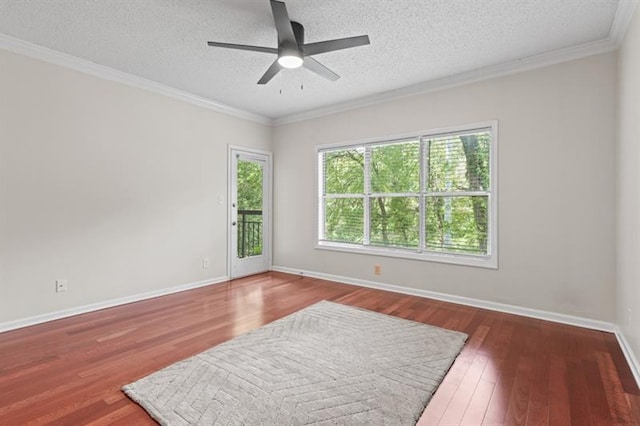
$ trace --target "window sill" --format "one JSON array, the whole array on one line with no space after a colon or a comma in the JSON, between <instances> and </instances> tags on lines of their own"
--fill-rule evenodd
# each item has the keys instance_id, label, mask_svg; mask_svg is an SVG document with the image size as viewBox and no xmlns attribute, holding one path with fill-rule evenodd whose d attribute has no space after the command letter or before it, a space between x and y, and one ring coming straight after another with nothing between
<instances>
[{"instance_id":1,"label":"window sill","mask_svg":"<svg viewBox=\"0 0 640 426\"><path fill-rule=\"evenodd\" d=\"M418 252L399 249L355 245L340 243L317 242L316 249L342 252L389 257L432 262L443 263L492 269L498 269L497 260L497 255L489 256L481 256L446 254L442 254L431 252Z\"/></svg>"}]
</instances>

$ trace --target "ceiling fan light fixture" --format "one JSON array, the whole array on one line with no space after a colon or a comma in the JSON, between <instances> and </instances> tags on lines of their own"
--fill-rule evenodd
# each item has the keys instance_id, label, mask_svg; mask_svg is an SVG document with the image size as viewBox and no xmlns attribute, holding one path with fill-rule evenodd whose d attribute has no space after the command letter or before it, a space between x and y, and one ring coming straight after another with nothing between
<instances>
[{"instance_id":1,"label":"ceiling fan light fixture","mask_svg":"<svg viewBox=\"0 0 640 426\"><path fill-rule=\"evenodd\" d=\"M303 58L297 55L290 54L286 54L278 57L278 61L279 65L285 68L293 69L302 66L303 62Z\"/></svg>"}]
</instances>

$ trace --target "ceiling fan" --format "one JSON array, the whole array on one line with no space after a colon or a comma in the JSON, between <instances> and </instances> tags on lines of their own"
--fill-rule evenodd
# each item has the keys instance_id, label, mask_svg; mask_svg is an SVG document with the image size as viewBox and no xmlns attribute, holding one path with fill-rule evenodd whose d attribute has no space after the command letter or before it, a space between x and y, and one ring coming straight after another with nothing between
<instances>
[{"instance_id":1,"label":"ceiling fan","mask_svg":"<svg viewBox=\"0 0 640 426\"><path fill-rule=\"evenodd\" d=\"M278 44L277 48L215 42L210 41L206 44L210 46L277 54L277 58L257 83L262 86L267 83L283 68L297 68L302 66L315 73L332 81L336 81L340 76L310 56L370 44L368 35L329 40L304 44L304 25L290 20L284 1L270 0L271 7L277 32Z\"/></svg>"}]
</instances>

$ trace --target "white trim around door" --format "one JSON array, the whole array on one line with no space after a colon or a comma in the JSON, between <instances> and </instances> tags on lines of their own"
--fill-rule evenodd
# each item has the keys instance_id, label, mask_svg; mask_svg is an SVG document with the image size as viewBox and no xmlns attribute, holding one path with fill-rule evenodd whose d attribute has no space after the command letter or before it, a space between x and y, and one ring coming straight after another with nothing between
<instances>
[{"instance_id":1,"label":"white trim around door","mask_svg":"<svg viewBox=\"0 0 640 426\"><path fill-rule=\"evenodd\" d=\"M272 153L267 151L228 145L228 219L227 223L228 259L228 275L231 279L255 274L271 270L272 262L272 191L273 182L272 173ZM241 211L238 198L238 187L237 182L239 162L257 165L262 171L262 208L254 208L251 212ZM260 240L258 253L239 249L239 234L246 245L247 226L258 227L253 236L258 235ZM246 215L251 215L258 220L248 224ZM244 232L239 232L242 228ZM244 247L240 243L240 248Z\"/></svg>"}]
</instances>

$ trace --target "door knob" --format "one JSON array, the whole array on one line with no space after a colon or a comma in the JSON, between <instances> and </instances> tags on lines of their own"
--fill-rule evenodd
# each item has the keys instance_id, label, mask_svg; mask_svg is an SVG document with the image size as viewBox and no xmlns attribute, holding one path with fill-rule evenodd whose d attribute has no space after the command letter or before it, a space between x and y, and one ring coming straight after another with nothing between
<instances>
[{"instance_id":1,"label":"door knob","mask_svg":"<svg viewBox=\"0 0 640 426\"><path fill-rule=\"evenodd\" d=\"M234 222L236 221L232 222L232 226L236 226L236 222Z\"/></svg>"}]
</instances>

